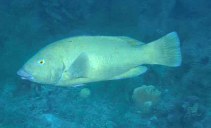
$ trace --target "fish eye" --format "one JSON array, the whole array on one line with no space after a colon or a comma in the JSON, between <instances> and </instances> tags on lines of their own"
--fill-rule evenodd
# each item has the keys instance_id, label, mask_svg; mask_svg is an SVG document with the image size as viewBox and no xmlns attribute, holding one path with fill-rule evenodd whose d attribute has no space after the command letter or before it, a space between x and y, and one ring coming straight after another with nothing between
<instances>
[{"instance_id":1,"label":"fish eye","mask_svg":"<svg viewBox=\"0 0 211 128\"><path fill-rule=\"evenodd\" d=\"M39 60L38 63L42 65L46 62L43 60Z\"/></svg>"}]
</instances>

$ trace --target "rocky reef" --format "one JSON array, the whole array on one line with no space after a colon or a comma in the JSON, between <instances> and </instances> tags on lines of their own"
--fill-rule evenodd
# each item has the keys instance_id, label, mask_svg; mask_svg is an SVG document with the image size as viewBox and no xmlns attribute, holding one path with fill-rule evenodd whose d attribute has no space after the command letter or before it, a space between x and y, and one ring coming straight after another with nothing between
<instances>
[{"instance_id":1,"label":"rocky reef","mask_svg":"<svg viewBox=\"0 0 211 128\"><path fill-rule=\"evenodd\" d=\"M1 61L0 72L0 127L7 128L111 128L210 128L211 124L211 85L211 61L211 44L211 14L211 2L208 0L164 0L160 1L150 0L80 0L56 0L52 1L48 0L16 0L4 1L2 0L0 6L0 47L1 53L0 57ZM85 86L75 87L60 87L41 85L21 80L16 76L16 72L26 60L44 46L59 39L71 36L82 35L99 35L128 36L147 43L160 37L172 31L176 31L180 38L183 61L181 66L176 68L163 67L154 65L148 66L148 72L138 77L122 80L111 81L92 83ZM143 85L154 85L152 86L141 86ZM157 92L154 96L152 92ZM146 110L145 114L142 110Z\"/></svg>"}]
</instances>

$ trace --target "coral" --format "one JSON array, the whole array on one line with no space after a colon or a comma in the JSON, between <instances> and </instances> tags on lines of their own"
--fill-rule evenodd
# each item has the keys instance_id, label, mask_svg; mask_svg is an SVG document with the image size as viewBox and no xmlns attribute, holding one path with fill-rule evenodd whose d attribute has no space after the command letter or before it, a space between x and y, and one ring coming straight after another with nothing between
<instances>
[{"instance_id":1,"label":"coral","mask_svg":"<svg viewBox=\"0 0 211 128\"><path fill-rule=\"evenodd\" d=\"M91 93L90 89L86 88L85 88L81 89L81 91L79 92L79 96L82 98L86 98L90 96L91 94Z\"/></svg>"},{"instance_id":2,"label":"coral","mask_svg":"<svg viewBox=\"0 0 211 128\"><path fill-rule=\"evenodd\" d=\"M150 0L80 0L44 0L12 0L10 1L2 0L0 6L0 47L1 53L0 57L1 61L0 72L0 127L7 128L23 127L26 128L48 128L53 127L70 128L94 128L98 127L117 128L155 128L210 128L211 124L211 88L210 84L211 64L210 47L211 37L210 39L211 32L210 28L211 19L211 15L209 15L211 4L210 0L164 0L160 1ZM84 35L111 35L115 36L122 35L131 37L147 43L171 31L177 31L181 41L181 49L183 57L183 62L181 66L177 68L173 68L154 66L148 66L148 72L138 77L123 80L102 82L97 82L85 88L67 88L47 86L42 86L28 82L19 80L16 75L16 72L24 62L40 48L58 39L71 36ZM162 100L160 100L160 92L153 86L145 86L150 84L158 86L162 91ZM150 112L150 117L138 112L137 109L143 112ZM131 104L130 98L133 93L132 99L135 106ZM163 91L167 88L169 90L167 94ZM198 97L193 97L183 98L193 95ZM86 89L89 88L91 92Z\"/></svg>"},{"instance_id":3,"label":"coral","mask_svg":"<svg viewBox=\"0 0 211 128\"><path fill-rule=\"evenodd\" d=\"M159 102L161 93L160 91L156 89L153 85L148 85L150 86L143 85L143 86L135 88L133 92L132 98L135 103L142 111L147 112L151 109L151 107L155 105Z\"/></svg>"},{"instance_id":4,"label":"coral","mask_svg":"<svg viewBox=\"0 0 211 128\"><path fill-rule=\"evenodd\" d=\"M186 123L194 122L202 120L205 116L206 111L202 103L201 103L199 98L195 96L190 96L185 99L183 104L182 105L182 111L184 115L183 116L183 121Z\"/></svg>"}]
</instances>

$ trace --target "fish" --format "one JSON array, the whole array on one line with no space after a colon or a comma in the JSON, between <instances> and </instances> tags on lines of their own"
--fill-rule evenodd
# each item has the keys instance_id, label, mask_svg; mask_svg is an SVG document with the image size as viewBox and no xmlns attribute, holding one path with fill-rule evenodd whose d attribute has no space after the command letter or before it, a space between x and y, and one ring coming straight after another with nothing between
<instances>
[{"instance_id":1,"label":"fish","mask_svg":"<svg viewBox=\"0 0 211 128\"><path fill-rule=\"evenodd\" d=\"M16 73L23 79L41 84L61 86L70 86L81 85L93 82L105 81L112 80L117 80L135 77L141 75L147 71L147 65L161 65L171 67L176 67L181 65L182 60L180 46L180 41L178 36L176 32L172 32L154 41L148 43L144 43L135 39L125 36L79 36L71 37L56 41L46 46L40 50L23 65Z\"/></svg>"}]
</instances>

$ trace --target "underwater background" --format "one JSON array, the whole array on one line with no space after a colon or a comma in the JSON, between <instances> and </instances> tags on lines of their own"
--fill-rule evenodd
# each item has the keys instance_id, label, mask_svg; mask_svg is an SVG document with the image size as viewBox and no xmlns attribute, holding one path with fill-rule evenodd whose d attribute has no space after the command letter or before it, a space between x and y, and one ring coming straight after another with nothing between
<instances>
[{"instance_id":1,"label":"underwater background","mask_svg":"<svg viewBox=\"0 0 211 128\"><path fill-rule=\"evenodd\" d=\"M0 0L0 92L0 128L211 128L211 44L211 1L207 0L162 0L160 1L152 0L47 0ZM76 87L59 87L47 85L42 85L22 80L16 75L17 70L32 56L41 48L54 41L71 36L84 35L128 36L147 43L159 38L172 31L176 31L180 37L181 45L181 49L183 61L180 67L172 68L155 65L146 65L150 69L146 73L134 78L112 81L90 83L84 86ZM135 89L139 89L140 93L135 93Z\"/></svg>"}]
</instances>

